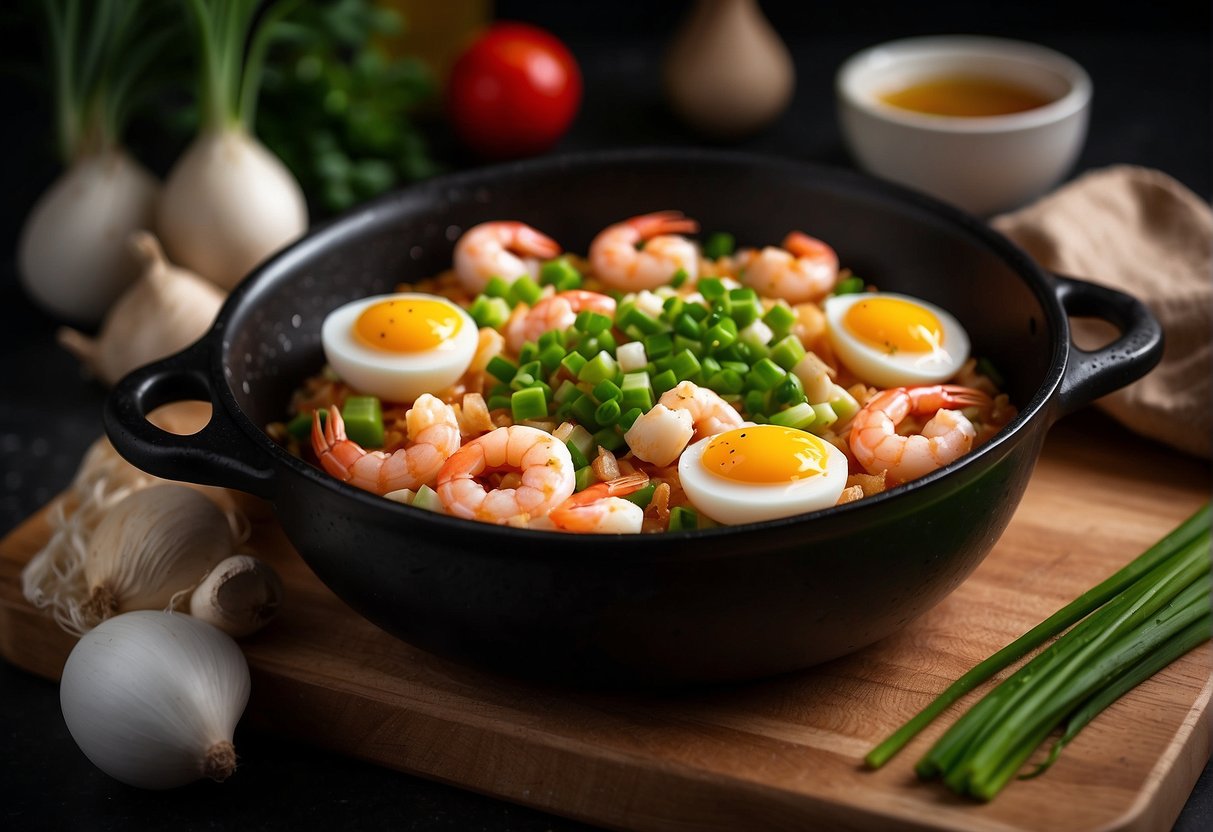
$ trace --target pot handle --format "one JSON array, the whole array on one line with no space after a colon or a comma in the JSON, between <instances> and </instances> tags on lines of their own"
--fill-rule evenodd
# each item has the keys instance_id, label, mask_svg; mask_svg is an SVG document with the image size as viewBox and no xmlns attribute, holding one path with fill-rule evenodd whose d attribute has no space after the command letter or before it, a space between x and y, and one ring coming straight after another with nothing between
<instances>
[{"instance_id":1,"label":"pot handle","mask_svg":"<svg viewBox=\"0 0 1213 832\"><path fill-rule=\"evenodd\" d=\"M273 496L273 472L263 454L229 417L216 396L207 373L211 351L209 341L205 339L172 356L136 369L120 380L106 400L103 416L105 429L116 450L131 463L148 473L169 479L234 488L267 499ZM211 402L212 416L204 428L193 435L178 435L163 430L146 419L148 413L164 404L186 400Z\"/></svg>"},{"instance_id":2,"label":"pot handle","mask_svg":"<svg viewBox=\"0 0 1213 832\"><path fill-rule=\"evenodd\" d=\"M1107 394L1126 386L1144 376L1162 359L1164 343L1161 325L1145 305L1130 295L1104 286L1054 273L1056 295L1066 313L1071 316L1096 318L1109 322L1120 330L1119 336L1105 347L1092 351L1083 350L1071 343L1065 371L1061 383L1058 398L1058 416L1070 413Z\"/></svg>"}]
</instances>

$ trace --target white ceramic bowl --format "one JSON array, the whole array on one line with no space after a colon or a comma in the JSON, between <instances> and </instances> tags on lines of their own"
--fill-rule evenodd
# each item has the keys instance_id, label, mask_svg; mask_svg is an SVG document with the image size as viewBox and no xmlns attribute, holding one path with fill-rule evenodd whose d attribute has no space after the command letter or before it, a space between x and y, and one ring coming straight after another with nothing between
<instances>
[{"instance_id":1,"label":"white ceramic bowl","mask_svg":"<svg viewBox=\"0 0 1213 832\"><path fill-rule=\"evenodd\" d=\"M925 191L977 214L986 215L1020 206L1058 182L1072 168L1085 139L1092 88L1089 76L1075 61L1046 47L1019 41L973 36L935 36L894 41L866 49L844 62L836 78L840 122L850 150L860 165L870 173ZM882 96L920 81L957 76L999 80L1040 93L1049 103L1033 109L1005 115L973 117L925 114L884 103Z\"/></svg>"}]
</instances>

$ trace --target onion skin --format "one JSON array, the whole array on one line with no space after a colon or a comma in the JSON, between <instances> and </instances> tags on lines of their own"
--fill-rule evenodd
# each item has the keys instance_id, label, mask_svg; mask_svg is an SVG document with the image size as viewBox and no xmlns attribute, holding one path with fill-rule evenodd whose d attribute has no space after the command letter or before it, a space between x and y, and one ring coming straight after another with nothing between
<instances>
[{"instance_id":1,"label":"onion skin","mask_svg":"<svg viewBox=\"0 0 1213 832\"><path fill-rule=\"evenodd\" d=\"M123 150L116 148L78 158L36 202L21 232L18 248L19 273L23 286L34 302L57 318L90 327L99 323L108 309L140 274L140 263L127 246L130 233L152 227L161 186L156 178Z\"/></svg>"},{"instance_id":2,"label":"onion skin","mask_svg":"<svg viewBox=\"0 0 1213 832\"><path fill-rule=\"evenodd\" d=\"M226 289L231 289L264 259L305 233L308 221L305 198L299 185L284 164L243 128L204 131L189 146L169 175L156 213L158 234L171 260Z\"/></svg>"},{"instance_id":3,"label":"onion skin","mask_svg":"<svg viewBox=\"0 0 1213 832\"><path fill-rule=\"evenodd\" d=\"M247 662L234 640L210 625L186 615L152 611L136 611L111 618L83 636L72 651L64 667L60 689L61 708L70 734L88 758L107 774L129 785L151 789L175 788L206 776L219 781L231 775L236 763L232 744L234 729L245 708L251 688Z\"/></svg>"}]
</instances>

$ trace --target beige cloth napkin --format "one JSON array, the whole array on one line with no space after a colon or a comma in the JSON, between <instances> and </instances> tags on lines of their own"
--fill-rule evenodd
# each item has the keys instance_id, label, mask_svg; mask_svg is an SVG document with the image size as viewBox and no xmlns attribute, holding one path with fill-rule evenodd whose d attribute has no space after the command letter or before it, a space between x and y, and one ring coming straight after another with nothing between
<instances>
[{"instance_id":1,"label":"beige cloth napkin","mask_svg":"<svg viewBox=\"0 0 1213 832\"><path fill-rule=\"evenodd\" d=\"M1099 400L1096 404L1132 430L1201 457L1210 458L1213 435L1213 209L1175 179L1155 170L1122 165L1090 172L1023 209L992 219L992 225L1027 251L1045 268L1124 291L1142 301L1162 323L1166 350L1160 364L1141 380ZM1075 321L1075 342L1085 347L1108 341L1109 326L1096 321Z\"/></svg>"}]
</instances>

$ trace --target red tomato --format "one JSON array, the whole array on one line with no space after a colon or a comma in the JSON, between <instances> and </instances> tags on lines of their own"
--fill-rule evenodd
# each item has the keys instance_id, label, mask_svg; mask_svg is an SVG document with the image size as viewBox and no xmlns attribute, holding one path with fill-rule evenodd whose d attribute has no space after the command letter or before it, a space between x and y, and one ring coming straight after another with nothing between
<instances>
[{"instance_id":1,"label":"red tomato","mask_svg":"<svg viewBox=\"0 0 1213 832\"><path fill-rule=\"evenodd\" d=\"M579 108L582 88L581 76L575 59L563 44L547 31L523 23L496 23L480 36L452 67L447 90L448 113L455 132L468 147L482 156L500 159L533 155L551 148L566 131Z\"/></svg>"}]
</instances>

